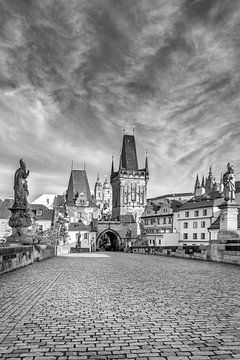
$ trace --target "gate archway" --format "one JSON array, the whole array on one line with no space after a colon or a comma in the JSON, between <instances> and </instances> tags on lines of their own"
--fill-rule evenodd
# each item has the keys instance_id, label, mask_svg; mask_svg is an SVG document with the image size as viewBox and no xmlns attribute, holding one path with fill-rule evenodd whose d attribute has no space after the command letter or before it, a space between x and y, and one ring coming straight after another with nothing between
<instances>
[{"instance_id":1,"label":"gate archway","mask_svg":"<svg viewBox=\"0 0 240 360\"><path fill-rule=\"evenodd\" d=\"M114 230L110 229L106 229L99 234L97 238L97 249L102 250L116 251L120 251L121 241L121 239L118 233Z\"/></svg>"}]
</instances>

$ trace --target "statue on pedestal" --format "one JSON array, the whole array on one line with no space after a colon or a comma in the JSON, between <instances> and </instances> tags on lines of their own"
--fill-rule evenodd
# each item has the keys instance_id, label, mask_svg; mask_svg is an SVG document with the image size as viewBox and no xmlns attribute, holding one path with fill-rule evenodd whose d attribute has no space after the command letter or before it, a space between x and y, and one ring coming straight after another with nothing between
<instances>
[{"instance_id":1,"label":"statue on pedestal","mask_svg":"<svg viewBox=\"0 0 240 360\"><path fill-rule=\"evenodd\" d=\"M223 178L224 192L223 190L224 199L225 201L229 201L233 202L235 199L235 176L233 166L230 162L229 164L228 162L227 167L228 170L224 173Z\"/></svg>"},{"instance_id":2,"label":"statue on pedestal","mask_svg":"<svg viewBox=\"0 0 240 360\"><path fill-rule=\"evenodd\" d=\"M6 240L9 242L28 244L32 243L32 237L27 234L29 225L31 227L32 222L28 206L27 197L29 195L27 183L26 179L29 174L29 170L26 170L26 164L22 158L20 161L20 167L16 171L14 177L14 202L13 206L10 210L12 214L9 220L9 226L12 227L12 235Z\"/></svg>"}]
</instances>

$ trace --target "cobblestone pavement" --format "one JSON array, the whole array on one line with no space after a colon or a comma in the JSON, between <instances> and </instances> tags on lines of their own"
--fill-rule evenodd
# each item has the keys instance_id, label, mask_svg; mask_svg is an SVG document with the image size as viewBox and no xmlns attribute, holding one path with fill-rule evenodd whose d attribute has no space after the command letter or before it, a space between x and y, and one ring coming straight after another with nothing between
<instances>
[{"instance_id":1,"label":"cobblestone pavement","mask_svg":"<svg viewBox=\"0 0 240 360\"><path fill-rule=\"evenodd\" d=\"M197 360L218 359L240 359L240 267L214 263L154 256L118 253L107 253L108 257L58 257L28 266L0 277L0 359L48 360L101 359Z\"/></svg>"}]
</instances>

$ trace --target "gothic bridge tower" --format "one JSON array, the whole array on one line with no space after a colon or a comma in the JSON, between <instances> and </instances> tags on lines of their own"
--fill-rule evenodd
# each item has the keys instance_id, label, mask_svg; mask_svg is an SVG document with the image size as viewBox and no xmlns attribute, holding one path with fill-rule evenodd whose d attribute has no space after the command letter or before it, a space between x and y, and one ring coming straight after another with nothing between
<instances>
[{"instance_id":1,"label":"gothic bridge tower","mask_svg":"<svg viewBox=\"0 0 240 360\"><path fill-rule=\"evenodd\" d=\"M111 180L112 190L112 218L120 220L124 218L124 215L132 215L138 226L138 234L139 232L139 219L143 212L146 205L147 193L147 183L149 178L148 163L147 156L146 159L144 168L139 168L137 158L135 139L134 135L124 135L123 139L122 150L120 158L118 171L114 171L114 165L112 160Z\"/></svg>"}]
</instances>

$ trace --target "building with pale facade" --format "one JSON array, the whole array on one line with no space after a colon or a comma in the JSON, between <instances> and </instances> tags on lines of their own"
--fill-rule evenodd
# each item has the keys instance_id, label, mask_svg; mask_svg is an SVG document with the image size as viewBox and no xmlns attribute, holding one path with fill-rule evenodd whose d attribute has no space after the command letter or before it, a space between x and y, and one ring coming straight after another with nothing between
<instances>
[{"instance_id":1,"label":"building with pale facade","mask_svg":"<svg viewBox=\"0 0 240 360\"><path fill-rule=\"evenodd\" d=\"M146 207L144 212L141 217L141 224L142 236L145 240L145 243L149 246L159 246L163 247L174 246L178 246L179 235L177 232L177 228L175 212L182 206L182 202L175 200L171 200L167 197L162 197L158 204L155 203L149 200Z\"/></svg>"},{"instance_id":2,"label":"building with pale facade","mask_svg":"<svg viewBox=\"0 0 240 360\"><path fill-rule=\"evenodd\" d=\"M177 215L177 219L179 236L179 245L208 245L210 240L209 228L215 220L216 220L220 213L219 205L223 202L222 194L216 191L208 195L206 194L194 197L183 205L179 210Z\"/></svg>"}]
</instances>

